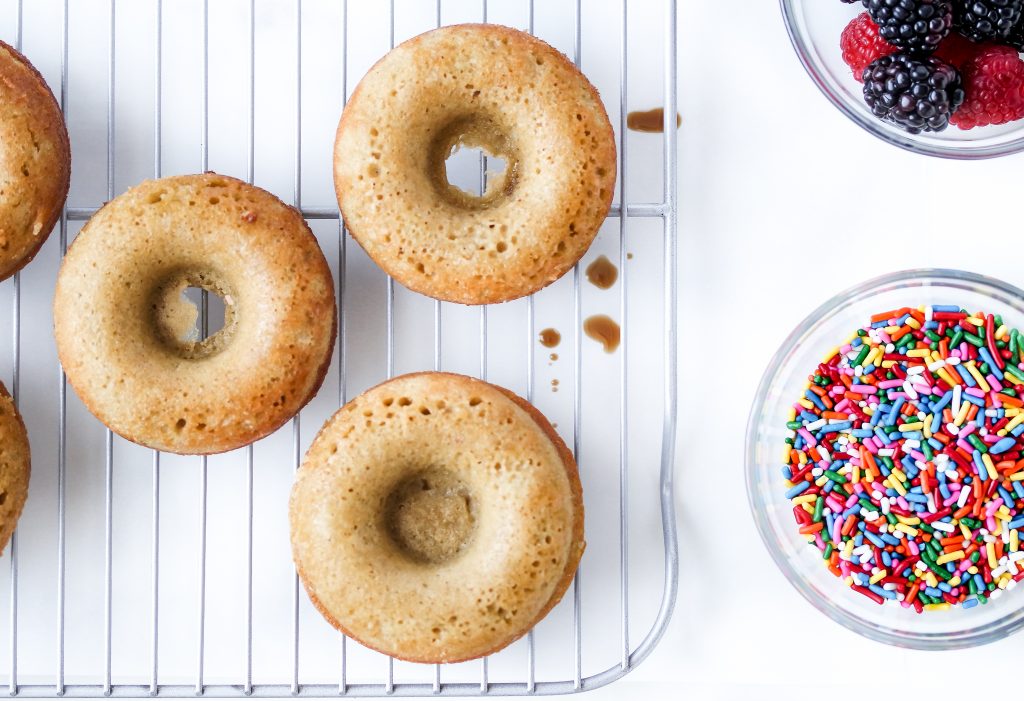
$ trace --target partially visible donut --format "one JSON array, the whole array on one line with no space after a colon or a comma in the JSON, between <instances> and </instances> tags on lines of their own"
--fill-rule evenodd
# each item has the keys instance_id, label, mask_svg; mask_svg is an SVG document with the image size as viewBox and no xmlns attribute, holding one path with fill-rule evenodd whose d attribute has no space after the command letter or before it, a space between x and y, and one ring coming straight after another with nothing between
<instances>
[{"instance_id":1,"label":"partially visible donut","mask_svg":"<svg viewBox=\"0 0 1024 701\"><path fill-rule=\"evenodd\" d=\"M327 371L336 333L336 312L332 274L314 236L299 213L268 192L229 177L211 173L147 181L111 201L88 222L70 248L59 272L54 303L54 320L58 354L71 384L91 412L118 434L141 445L181 454L211 454L241 447L272 432L297 413L317 391ZM203 341L188 337L198 310L181 295L187 286L204 288L224 298L226 323L220 331Z\"/></svg>"},{"instance_id":2,"label":"partially visible donut","mask_svg":"<svg viewBox=\"0 0 1024 701\"><path fill-rule=\"evenodd\" d=\"M458 662L493 653L525 634L561 599L572 579L584 550L583 507L580 483L571 453L545 418L528 403L508 391L469 377L442 373L424 373L402 376L373 388L340 409L315 438L296 477L290 501L291 542L297 570L313 603L331 624L370 648L414 662Z\"/></svg>"},{"instance_id":3,"label":"partially visible donut","mask_svg":"<svg viewBox=\"0 0 1024 701\"><path fill-rule=\"evenodd\" d=\"M586 252L610 209L616 177L616 151L613 131L596 89L563 54L531 35L499 25L469 25L449 26L414 37L388 53L363 78L344 110L338 129L334 157L335 184L340 207L349 230L374 261L406 287L438 299L468 304L494 303L514 299L539 290L565 274ZM483 197L475 197L448 183L444 160L458 147L477 147L508 162L504 175L492 177Z\"/></svg>"},{"instance_id":4,"label":"partially visible donut","mask_svg":"<svg viewBox=\"0 0 1024 701\"><path fill-rule=\"evenodd\" d=\"M26 428L12 398L2 383L0 383L0 555L13 534L27 498L30 474L30 450Z\"/></svg>"},{"instance_id":5,"label":"partially visible donut","mask_svg":"<svg viewBox=\"0 0 1024 701\"><path fill-rule=\"evenodd\" d=\"M0 180L0 280L8 278L30 262L50 234L61 213L70 185L70 146L67 131L59 106L43 78L25 57L6 43L0 41Z\"/></svg>"}]
</instances>

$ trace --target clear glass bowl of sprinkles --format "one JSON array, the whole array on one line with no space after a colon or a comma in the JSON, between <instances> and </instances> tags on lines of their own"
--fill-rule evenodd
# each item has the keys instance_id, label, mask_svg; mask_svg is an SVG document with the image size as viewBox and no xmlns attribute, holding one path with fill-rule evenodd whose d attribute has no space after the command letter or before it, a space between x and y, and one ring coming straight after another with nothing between
<instances>
[{"instance_id":1,"label":"clear glass bowl of sprinkles","mask_svg":"<svg viewBox=\"0 0 1024 701\"><path fill-rule=\"evenodd\" d=\"M784 475L786 439L794 433L787 427L794 405L809 388L808 378L818 372L819 363L832 354L858 330L870 324L871 317L892 310L932 307L927 316L932 320L949 308L964 309L971 313L983 312L999 317L1006 327L1001 337L997 328L991 338L1002 339L1008 351L1013 328L1024 332L1024 291L997 280L958 270L922 269L895 273L871 280L839 294L819 307L795 328L772 359L763 377L751 410L747 431L746 474L748 496L757 528L774 561L793 585L807 600L828 617L861 635L888 644L917 649L955 649L988 643L1009 635L1024 626L1024 586L1014 589L1012 585L994 596L986 592L984 605L972 604L970 608L959 606L941 606L941 599L932 599L933 605L920 612L897 601L886 601L882 604L854 590L847 582L830 571L822 549L807 540L810 536L801 534L790 494L791 484ZM916 561L904 571L920 575L920 592L943 593L928 584L937 584L939 579L926 573L923 558L934 564L939 560L925 545L925 553L919 559L921 572L917 572ZM998 454L1008 447L990 445L1001 439L994 435L983 438L989 442L988 450L1007 481L1013 473L1019 480L1023 476ZM947 529L931 531L947 539L946 563L952 558L954 567L966 563L958 545L949 545L957 533L945 533ZM913 416L901 416L889 430L920 429ZM971 460L962 468L951 462L944 462L942 469L954 470L942 476L966 473ZM972 436L959 436L970 454L980 433ZM871 554L872 544L860 551L871 563L880 553ZM973 558L986 557L988 544L981 541L976 549L981 553ZM1017 523L1014 528L1021 527L1019 550L1024 554L1024 527ZM959 392L958 400L962 408L968 404L965 393ZM998 552L1009 558L1011 545L1005 544ZM1019 338L1020 356L1024 360L1024 339ZM962 503L958 499L948 506L952 512ZM920 484L921 474L905 484ZM893 502L890 513L894 515L901 509ZM1008 527L995 530L1010 533L1009 522L1002 522ZM814 524L809 515L802 518L813 528ZM853 467L848 465L843 468L848 478ZM908 516L918 517L927 514L902 512ZM940 395L938 391L933 397L937 409ZM1023 560L1017 569L1024 579ZM934 473L929 489L936 490ZM905 598L910 592L905 588L899 596ZM910 474L906 466L900 462L900 469ZM943 511L940 503L935 505L935 512ZM943 492L955 496L964 496L959 492ZM966 570L964 579L971 579L970 570ZM973 524L983 529L985 524L979 521ZM948 364L942 372L955 370ZM862 515L876 517L867 511L861 511ZM909 391L897 386L896 393ZM895 500L901 495L889 491ZM943 422L952 416L943 413ZM943 496L933 491L941 503ZM936 368L933 378L942 374ZM887 583L884 578L874 586ZM953 408L947 399L946 409ZM957 487L972 488L966 483ZM881 463L881 450L876 458ZM985 504L991 503L986 493ZM999 484L1013 485L1008 481Z\"/></svg>"},{"instance_id":2,"label":"clear glass bowl of sprinkles","mask_svg":"<svg viewBox=\"0 0 1024 701\"><path fill-rule=\"evenodd\" d=\"M863 100L863 85L856 81L842 57L839 38L847 24L864 9L859 3L845 4L836 0L780 0L783 17L796 54L813 81L834 106L859 126L884 141L909 151L932 156L956 159L980 159L1004 156L1024 150L1024 121L1012 122L1006 125L982 127L964 131L952 126L941 132L912 135L875 117Z\"/></svg>"}]
</instances>

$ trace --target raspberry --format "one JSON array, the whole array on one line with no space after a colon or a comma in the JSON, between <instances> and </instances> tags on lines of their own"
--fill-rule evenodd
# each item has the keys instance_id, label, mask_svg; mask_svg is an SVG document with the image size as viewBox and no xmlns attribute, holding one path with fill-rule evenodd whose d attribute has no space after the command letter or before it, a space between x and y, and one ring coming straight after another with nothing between
<instances>
[{"instance_id":1,"label":"raspberry","mask_svg":"<svg viewBox=\"0 0 1024 701\"><path fill-rule=\"evenodd\" d=\"M895 53L899 50L880 37L878 26L865 11L850 22L844 30L841 37L841 44L843 59L852 70L854 76L859 82L863 82L863 72L872 62L881 57Z\"/></svg>"},{"instance_id":2,"label":"raspberry","mask_svg":"<svg viewBox=\"0 0 1024 701\"><path fill-rule=\"evenodd\" d=\"M963 72L966 100L949 121L964 130L982 126L1004 124L1008 122L1024 119L1024 61L1015 49L1004 46L990 46L983 49L964 65Z\"/></svg>"},{"instance_id":3,"label":"raspberry","mask_svg":"<svg viewBox=\"0 0 1024 701\"><path fill-rule=\"evenodd\" d=\"M956 33L951 33L938 47L934 55L949 64L959 69L963 67L969 59L987 46L979 45Z\"/></svg>"}]
</instances>

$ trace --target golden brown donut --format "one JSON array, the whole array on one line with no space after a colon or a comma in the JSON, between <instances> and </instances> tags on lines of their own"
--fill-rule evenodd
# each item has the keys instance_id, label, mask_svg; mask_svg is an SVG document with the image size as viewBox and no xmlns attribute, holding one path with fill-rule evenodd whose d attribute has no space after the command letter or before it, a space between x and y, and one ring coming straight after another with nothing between
<instances>
[{"instance_id":1,"label":"golden brown donut","mask_svg":"<svg viewBox=\"0 0 1024 701\"><path fill-rule=\"evenodd\" d=\"M6 43L0 41L0 170L0 280L8 278L30 262L48 237L59 217L66 199L70 182L70 147L67 131L59 106L43 78L25 57Z\"/></svg>"},{"instance_id":2,"label":"golden brown donut","mask_svg":"<svg viewBox=\"0 0 1024 701\"><path fill-rule=\"evenodd\" d=\"M3 552L13 533L27 498L30 474L30 450L26 428L12 398L2 383L0 383L0 555Z\"/></svg>"},{"instance_id":3,"label":"golden brown donut","mask_svg":"<svg viewBox=\"0 0 1024 701\"><path fill-rule=\"evenodd\" d=\"M561 598L571 582L584 549L582 492L572 455L544 416L513 393L473 378L445 373L420 373L395 378L368 391L340 409L315 438L296 477L290 501L291 540L296 567L313 604L332 625L368 647L407 661L444 663L463 661L496 652L528 632Z\"/></svg>"},{"instance_id":4,"label":"golden brown donut","mask_svg":"<svg viewBox=\"0 0 1024 701\"><path fill-rule=\"evenodd\" d=\"M562 53L530 35L504 26L466 24L431 31L403 43L381 59L362 80L345 108L338 128L334 157L335 186L341 210L350 232L378 265L408 288L435 298L465 304L494 303L518 298L541 289L566 273L586 252L610 209L616 176L616 152L613 131L596 89ZM491 178L484 196L477 198L447 183L445 161L457 146L479 148L508 162L504 175Z\"/></svg>"},{"instance_id":5,"label":"golden brown donut","mask_svg":"<svg viewBox=\"0 0 1024 701\"><path fill-rule=\"evenodd\" d=\"M58 354L72 386L91 412L118 434L141 445L182 454L209 454L235 449L269 434L295 415L320 388L331 357L337 328L333 280L325 258L302 216L270 193L236 179L209 173L147 181L114 199L93 216L72 244L59 272L54 303L54 320ZM204 288L221 296L225 303L225 327L202 342L186 336L196 318L197 308L181 296L188 286Z\"/></svg>"}]
</instances>

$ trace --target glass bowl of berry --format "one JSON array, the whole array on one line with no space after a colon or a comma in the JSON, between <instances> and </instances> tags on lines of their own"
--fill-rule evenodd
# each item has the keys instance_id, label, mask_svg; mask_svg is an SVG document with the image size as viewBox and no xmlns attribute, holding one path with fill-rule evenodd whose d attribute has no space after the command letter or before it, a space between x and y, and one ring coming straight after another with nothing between
<instances>
[{"instance_id":1,"label":"glass bowl of berry","mask_svg":"<svg viewBox=\"0 0 1024 701\"><path fill-rule=\"evenodd\" d=\"M963 271L930 269L899 272L866 282L827 301L796 327L770 362L753 403L747 430L746 475L748 494L756 526L774 561L797 590L822 613L857 633L888 644L921 649L953 649L992 642L1024 627L1024 588L1014 591L1024 574L1024 331L1024 291L999 281Z\"/></svg>"},{"instance_id":2,"label":"glass bowl of berry","mask_svg":"<svg viewBox=\"0 0 1024 701\"><path fill-rule=\"evenodd\" d=\"M885 141L914 152L946 158L973 159L1003 156L1024 150L1024 28L1024 0L781 0L782 12L796 53L814 82L838 109L860 126Z\"/></svg>"}]
</instances>

